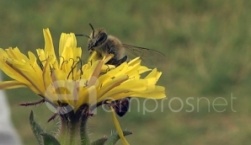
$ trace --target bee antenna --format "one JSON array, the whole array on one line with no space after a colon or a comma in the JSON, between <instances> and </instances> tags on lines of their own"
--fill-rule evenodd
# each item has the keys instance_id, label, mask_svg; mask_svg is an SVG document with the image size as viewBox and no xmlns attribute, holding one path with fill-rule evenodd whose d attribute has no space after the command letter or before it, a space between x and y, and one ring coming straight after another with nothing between
<instances>
[{"instance_id":1,"label":"bee antenna","mask_svg":"<svg viewBox=\"0 0 251 145\"><path fill-rule=\"evenodd\" d=\"M92 33L92 37L94 37L95 30L94 29L94 28L90 22L89 24L93 32Z\"/></svg>"},{"instance_id":2,"label":"bee antenna","mask_svg":"<svg viewBox=\"0 0 251 145\"><path fill-rule=\"evenodd\" d=\"M89 36L85 34L75 34L75 36L82 36L86 37L90 39L90 36Z\"/></svg>"}]
</instances>

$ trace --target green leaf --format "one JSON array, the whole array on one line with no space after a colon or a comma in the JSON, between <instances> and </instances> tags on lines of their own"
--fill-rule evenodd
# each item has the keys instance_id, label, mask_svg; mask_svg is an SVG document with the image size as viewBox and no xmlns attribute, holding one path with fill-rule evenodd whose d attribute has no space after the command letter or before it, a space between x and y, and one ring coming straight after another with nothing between
<instances>
[{"instance_id":1,"label":"green leaf","mask_svg":"<svg viewBox=\"0 0 251 145\"><path fill-rule=\"evenodd\" d=\"M111 134L111 135L105 143L104 145L115 145L116 143L120 138L118 134L119 133L113 133L115 134ZM131 135L132 133L133 132L127 131L123 131L124 136Z\"/></svg>"},{"instance_id":2,"label":"green leaf","mask_svg":"<svg viewBox=\"0 0 251 145\"><path fill-rule=\"evenodd\" d=\"M91 145L104 145L108 138L106 137L102 137L104 138L101 138L91 143Z\"/></svg>"},{"instance_id":3,"label":"green leaf","mask_svg":"<svg viewBox=\"0 0 251 145\"><path fill-rule=\"evenodd\" d=\"M53 136L49 134L44 133L42 134L41 134L43 138L44 142L44 145L60 145L60 144L57 139Z\"/></svg>"},{"instance_id":4,"label":"green leaf","mask_svg":"<svg viewBox=\"0 0 251 145\"><path fill-rule=\"evenodd\" d=\"M29 118L31 127L34 134L39 144L40 145L44 145L43 141L43 137L40 135L45 132L43 130L40 126L40 125L37 124L34 119L33 111L31 111L30 116Z\"/></svg>"}]
</instances>

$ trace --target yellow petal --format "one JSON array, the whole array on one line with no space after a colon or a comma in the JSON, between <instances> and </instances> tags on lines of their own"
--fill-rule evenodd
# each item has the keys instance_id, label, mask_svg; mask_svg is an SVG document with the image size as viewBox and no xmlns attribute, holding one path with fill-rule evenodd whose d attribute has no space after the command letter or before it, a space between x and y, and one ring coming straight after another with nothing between
<instances>
[{"instance_id":1,"label":"yellow petal","mask_svg":"<svg viewBox=\"0 0 251 145\"><path fill-rule=\"evenodd\" d=\"M47 29L43 29L44 38L45 42L45 47L44 49L47 54L46 53L46 58L51 57L56 58L55 54L54 47L50 32L48 28Z\"/></svg>"},{"instance_id":2,"label":"yellow petal","mask_svg":"<svg viewBox=\"0 0 251 145\"><path fill-rule=\"evenodd\" d=\"M162 73L157 71L156 67L155 69L153 69L145 78L145 79L149 79L153 80L148 82L154 85L155 84L156 84Z\"/></svg>"},{"instance_id":3,"label":"yellow petal","mask_svg":"<svg viewBox=\"0 0 251 145\"><path fill-rule=\"evenodd\" d=\"M131 80L133 81L128 81L123 83L118 86L115 87L111 89L100 98L100 99L104 100L111 98L109 99L114 99L116 100L120 98L117 98L118 94L119 94L124 97L129 97L124 95L129 92L142 92L146 90L147 90L147 82L144 80ZM100 101L102 100L98 100Z\"/></svg>"},{"instance_id":4,"label":"yellow petal","mask_svg":"<svg viewBox=\"0 0 251 145\"><path fill-rule=\"evenodd\" d=\"M99 89L98 94L98 102L103 101L101 100L106 100L108 96L109 97L112 97L112 94L116 93L121 92L121 90L120 90L116 91L117 86L118 86L124 81L128 79L128 76L124 75L123 75L121 76L120 76L111 80L111 81L102 87L102 89ZM101 86L98 86L98 88L101 88ZM102 81L101 84L99 85L102 85ZM125 90L122 90L122 92L123 91Z\"/></svg>"},{"instance_id":5,"label":"yellow petal","mask_svg":"<svg viewBox=\"0 0 251 145\"><path fill-rule=\"evenodd\" d=\"M134 92L130 94L130 97L137 97L142 98L157 99L162 99L166 97L166 95L165 88L161 86L156 86L155 89L151 90L147 90L143 92Z\"/></svg>"},{"instance_id":6,"label":"yellow petal","mask_svg":"<svg viewBox=\"0 0 251 145\"><path fill-rule=\"evenodd\" d=\"M98 60L99 58L100 60L100 57L96 51L93 51L90 55L88 59L88 62L93 62Z\"/></svg>"},{"instance_id":7,"label":"yellow petal","mask_svg":"<svg viewBox=\"0 0 251 145\"><path fill-rule=\"evenodd\" d=\"M112 116L115 127L120 138L123 145L129 145L129 144L125 138L123 134L123 132L121 128L118 120L117 119L116 114L113 108L111 107L110 107L112 111Z\"/></svg>"},{"instance_id":8,"label":"yellow petal","mask_svg":"<svg viewBox=\"0 0 251 145\"><path fill-rule=\"evenodd\" d=\"M23 87L26 87L25 84L22 83L17 81L3 81L5 82L1 82L0 85L0 89L11 89Z\"/></svg>"},{"instance_id":9,"label":"yellow petal","mask_svg":"<svg viewBox=\"0 0 251 145\"><path fill-rule=\"evenodd\" d=\"M68 60L72 59L74 61L80 61L79 59L81 58L82 50L79 46L78 48L77 45L75 34L72 33L68 34L62 33L61 36L59 46L59 53L60 59L64 61L64 60ZM60 65L63 63L61 60ZM72 65L72 64L73 63L69 64ZM76 60L77 59L79 60Z\"/></svg>"}]
</instances>

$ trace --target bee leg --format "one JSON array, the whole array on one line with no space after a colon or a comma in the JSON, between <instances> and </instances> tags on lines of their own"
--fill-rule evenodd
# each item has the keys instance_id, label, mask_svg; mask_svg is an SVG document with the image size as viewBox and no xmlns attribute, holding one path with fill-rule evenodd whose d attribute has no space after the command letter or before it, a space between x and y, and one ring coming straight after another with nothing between
<instances>
[{"instance_id":1,"label":"bee leg","mask_svg":"<svg viewBox=\"0 0 251 145\"><path fill-rule=\"evenodd\" d=\"M125 62L127 60L127 56L125 55L122 59L118 60L122 63Z\"/></svg>"},{"instance_id":2,"label":"bee leg","mask_svg":"<svg viewBox=\"0 0 251 145\"><path fill-rule=\"evenodd\" d=\"M118 63L114 65L118 66L127 60L127 56L125 56L116 62Z\"/></svg>"},{"instance_id":3,"label":"bee leg","mask_svg":"<svg viewBox=\"0 0 251 145\"><path fill-rule=\"evenodd\" d=\"M118 66L127 60L127 56L124 56L122 59L118 60L114 58L113 58L106 63L106 64L110 64L113 65Z\"/></svg>"}]
</instances>

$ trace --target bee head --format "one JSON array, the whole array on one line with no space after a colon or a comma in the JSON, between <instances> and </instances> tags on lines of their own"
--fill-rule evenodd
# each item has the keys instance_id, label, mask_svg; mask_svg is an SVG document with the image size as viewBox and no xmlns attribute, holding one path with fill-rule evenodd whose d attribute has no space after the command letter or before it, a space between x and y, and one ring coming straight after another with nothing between
<instances>
[{"instance_id":1,"label":"bee head","mask_svg":"<svg viewBox=\"0 0 251 145\"><path fill-rule=\"evenodd\" d=\"M99 29L95 30L91 24L89 24L92 30L92 31L89 38L90 38L88 42L88 50L94 50L96 46L97 47L101 45L104 44L104 43L107 39L108 35L107 34L103 29Z\"/></svg>"}]
</instances>

